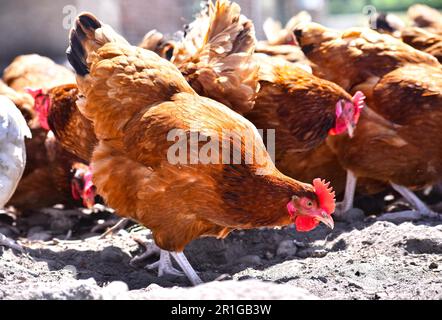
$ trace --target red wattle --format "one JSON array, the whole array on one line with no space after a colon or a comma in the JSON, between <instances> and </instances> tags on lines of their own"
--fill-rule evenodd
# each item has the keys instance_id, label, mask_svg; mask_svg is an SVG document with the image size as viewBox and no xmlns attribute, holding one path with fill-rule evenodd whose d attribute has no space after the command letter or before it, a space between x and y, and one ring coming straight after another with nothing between
<instances>
[{"instance_id":1,"label":"red wattle","mask_svg":"<svg viewBox=\"0 0 442 320\"><path fill-rule=\"evenodd\" d=\"M320 222L315 219L310 217L304 216L298 216L297 218L296 216L295 222L296 230L300 232L307 232L312 230L318 226L319 223Z\"/></svg>"}]
</instances>

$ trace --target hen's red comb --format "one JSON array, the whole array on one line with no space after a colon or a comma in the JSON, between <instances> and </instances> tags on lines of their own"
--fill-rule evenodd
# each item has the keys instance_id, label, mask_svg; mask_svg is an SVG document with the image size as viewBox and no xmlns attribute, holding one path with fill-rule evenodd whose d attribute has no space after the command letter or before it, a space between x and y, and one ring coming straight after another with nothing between
<instances>
[{"instance_id":1,"label":"hen's red comb","mask_svg":"<svg viewBox=\"0 0 442 320\"><path fill-rule=\"evenodd\" d=\"M330 215L331 214L335 211L335 192L334 192L332 187L329 188L330 182L325 183L327 182L324 180L319 179L321 178L317 178L313 180L313 184L315 191L316 194L319 200L320 207L324 210Z\"/></svg>"},{"instance_id":2,"label":"hen's red comb","mask_svg":"<svg viewBox=\"0 0 442 320\"><path fill-rule=\"evenodd\" d=\"M366 97L361 91L357 91L352 98L352 101L354 105L358 107L358 109L360 109L364 107L364 102L366 98Z\"/></svg>"}]
</instances>

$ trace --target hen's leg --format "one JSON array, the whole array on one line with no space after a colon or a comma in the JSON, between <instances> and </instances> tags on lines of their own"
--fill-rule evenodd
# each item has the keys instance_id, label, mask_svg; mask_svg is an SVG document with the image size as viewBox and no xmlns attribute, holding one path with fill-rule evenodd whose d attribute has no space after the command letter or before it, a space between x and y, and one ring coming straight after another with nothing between
<instances>
[{"instance_id":1,"label":"hen's leg","mask_svg":"<svg viewBox=\"0 0 442 320\"><path fill-rule=\"evenodd\" d=\"M407 220L416 220L422 217L426 217L440 219L442 218L442 215L435 212L428 208L426 204L417 197L412 191L405 187L391 183L391 186L407 200L417 211L409 210L385 214L379 217L380 220L400 219Z\"/></svg>"},{"instance_id":2,"label":"hen's leg","mask_svg":"<svg viewBox=\"0 0 442 320\"><path fill-rule=\"evenodd\" d=\"M346 183L344 198L342 202L337 204L337 208L336 213L337 216L343 216L344 213L353 208L353 204L355 191L357 180L356 176L349 170L347 170Z\"/></svg>"},{"instance_id":3,"label":"hen's leg","mask_svg":"<svg viewBox=\"0 0 442 320\"><path fill-rule=\"evenodd\" d=\"M4 246L19 251L23 253L24 251L23 247L21 246L12 239L9 238L0 233L0 246Z\"/></svg>"},{"instance_id":4,"label":"hen's leg","mask_svg":"<svg viewBox=\"0 0 442 320\"><path fill-rule=\"evenodd\" d=\"M156 244L153 243L146 246L146 251L142 254L132 259L130 263L132 265L135 263L145 259L155 254L160 256L159 260L151 264L148 264L145 268L150 270L153 269L158 269L158 276L160 277L167 274L178 276L182 276L186 275L191 283L195 285L201 284L202 282L186 258L183 253L171 252L164 250L160 249ZM173 267L170 257L172 255L177 262L184 272L184 273L180 271Z\"/></svg>"},{"instance_id":5,"label":"hen's leg","mask_svg":"<svg viewBox=\"0 0 442 320\"><path fill-rule=\"evenodd\" d=\"M171 254L184 272L193 285L198 285L203 283L202 281L197 274L188 261L183 252L171 252Z\"/></svg>"}]
</instances>

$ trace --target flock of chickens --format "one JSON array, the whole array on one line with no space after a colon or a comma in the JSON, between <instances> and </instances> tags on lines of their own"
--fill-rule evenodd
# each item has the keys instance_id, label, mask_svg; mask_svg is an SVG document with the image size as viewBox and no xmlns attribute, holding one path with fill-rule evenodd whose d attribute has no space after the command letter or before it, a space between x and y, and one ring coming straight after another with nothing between
<instances>
[{"instance_id":1,"label":"flock of chickens","mask_svg":"<svg viewBox=\"0 0 442 320\"><path fill-rule=\"evenodd\" d=\"M415 210L391 213L412 219L422 216L440 218L411 191L437 184L442 176L442 47L442 15L437 11L421 5L412 6L408 13L414 27L407 27L388 15L378 15L377 31L366 28L354 28L341 32L311 22L307 13L298 14L284 28L269 19L264 26L268 41L256 41L252 21L241 15L239 6L226 0L209 3L184 30L169 38L153 29L138 46L133 46L90 13L81 14L70 33L67 57L76 74L46 58L36 55L19 56L5 70L0 88L0 207L13 206L22 211L59 204L92 207L100 197L121 216L135 220L151 229L155 243L139 259L159 252L160 260L147 268L158 268L158 274L183 274L172 266L172 256L193 285L202 282L183 254L186 244L201 236L226 237L232 230L295 224L298 231L310 231L322 222L333 229L332 212L339 217L352 208L355 190L371 193L392 187L414 206ZM189 136L195 128L224 139L241 155L241 163L169 163L166 153L174 142L166 139L170 130L181 129ZM245 163L250 151L243 136L239 141L220 135L224 129L240 132L258 143L255 152L263 154L264 161ZM256 128L275 129L275 162L271 159ZM335 193L344 194L344 200L335 207ZM13 242L0 234L3 245ZM257 174L263 168L267 174Z\"/></svg>"}]
</instances>

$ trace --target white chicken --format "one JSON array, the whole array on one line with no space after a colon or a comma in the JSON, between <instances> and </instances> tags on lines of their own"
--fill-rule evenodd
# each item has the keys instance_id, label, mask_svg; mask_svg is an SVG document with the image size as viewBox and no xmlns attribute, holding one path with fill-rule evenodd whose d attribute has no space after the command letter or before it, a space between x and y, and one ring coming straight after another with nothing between
<instances>
[{"instance_id":1,"label":"white chicken","mask_svg":"<svg viewBox=\"0 0 442 320\"><path fill-rule=\"evenodd\" d=\"M19 110L10 99L4 96L0 95L0 209L4 207L13 194L23 173L25 167L26 161L25 137L31 138L31 132L26 123L24 118ZM0 233L0 245L7 246L22 251L21 247L12 240Z\"/></svg>"}]
</instances>

